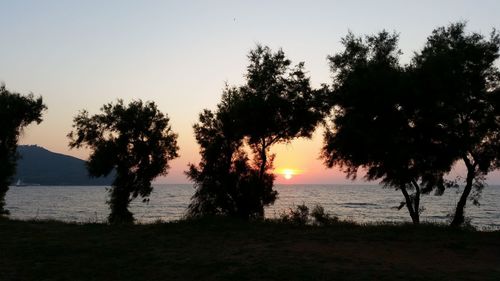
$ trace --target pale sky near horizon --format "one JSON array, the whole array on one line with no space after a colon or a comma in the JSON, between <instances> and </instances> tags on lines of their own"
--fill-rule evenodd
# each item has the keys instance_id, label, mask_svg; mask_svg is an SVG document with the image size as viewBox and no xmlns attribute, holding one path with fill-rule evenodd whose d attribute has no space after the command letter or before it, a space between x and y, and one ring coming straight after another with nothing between
<instances>
[{"instance_id":1,"label":"pale sky near horizon","mask_svg":"<svg viewBox=\"0 0 500 281\"><path fill-rule=\"evenodd\" d=\"M349 30L358 35L370 34L385 29L399 33L403 62L408 62L413 52L418 51L434 28L458 21L468 21L468 30L489 34L493 28L500 29L500 1L263 1L13 1L0 0L0 82L4 82L9 90L24 93L32 92L43 97L48 109L41 124L28 126L21 139L21 144L36 144L53 151L87 159L87 150L69 150L66 135L71 129L72 117L84 108L95 114L103 104L122 98L127 102L133 99L154 100L161 110L169 115L173 129L179 134L180 158L172 161L169 175L157 181L164 183L188 183L183 173L189 163L199 162L198 148L193 135L192 126L203 108L214 109L220 98L224 84L241 85L247 64L246 54L259 42L276 50L281 47L294 63L304 61L313 86L332 82L326 57L342 50L340 40ZM322 140L320 128L311 140L298 140L286 145L278 145L273 150L277 155L274 167L296 169L303 173L286 182L280 175L278 183L349 183L338 169L326 169L318 158ZM490 175L490 183L500 184L500 172Z\"/></svg>"}]
</instances>

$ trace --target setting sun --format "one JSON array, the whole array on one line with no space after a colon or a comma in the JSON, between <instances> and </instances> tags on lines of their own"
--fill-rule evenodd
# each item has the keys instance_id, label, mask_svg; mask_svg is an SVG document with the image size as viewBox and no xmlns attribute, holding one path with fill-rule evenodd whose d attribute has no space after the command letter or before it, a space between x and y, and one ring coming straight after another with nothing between
<instances>
[{"instance_id":1,"label":"setting sun","mask_svg":"<svg viewBox=\"0 0 500 281\"><path fill-rule=\"evenodd\" d=\"M281 169L276 173L283 175L284 179L288 180L292 179L295 175L299 174L299 171L294 169Z\"/></svg>"}]
</instances>

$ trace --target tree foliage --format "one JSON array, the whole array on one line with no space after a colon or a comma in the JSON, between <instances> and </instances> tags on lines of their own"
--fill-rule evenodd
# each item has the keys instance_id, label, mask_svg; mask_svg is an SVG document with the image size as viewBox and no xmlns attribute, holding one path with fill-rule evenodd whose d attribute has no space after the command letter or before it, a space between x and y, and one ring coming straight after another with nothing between
<instances>
[{"instance_id":1,"label":"tree foliage","mask_svg":"<svg viewBox=\"0 0 500 281\"><path fill-rule=\"evenodd\" d=\"M86 110L79 113L74 119L73 130L68 135L71 148L89 147L92 152L86 164L90 175L97 177L109 175L112 170L116 170L116 177L112 185L109 203L111 210L109 217L111 223L133 222L133 215L128 209L129 203L138 196L145 198L149 196L152 190L151 181L158 176L167 174L169 167L168 162L178 156L177 135L172 130L169 124L169 118L158 110L154 102L134 101L125 106L121 99L116 104L110 103L103 106L100 114L90 116Z\"/></svg>"},{"instance_id":2,"label":"tree foliage","mask_svg":"<svg viewBox=\"0 0 500 281\"><path fill-rule=\"evenodd\" d=\"M197 141L200 146L200 152L202 159L198 166L191 164L186 174L195 184L196 190L188 209L188 216L225 215L234 216L246 219L263 217L264 213L264 207L273 203L276 198L277 192L272 189L274 176L266 170L263 175L260 175L260 168L252 165L244 148L242 129L237 118L239 114L235 105L241 100L237 89L227 87L216 111L204 110L199 117L199 123L194 125L195 135Z\"/></svg>"},{"instance_id":3,"label":"tree foliage","mask_svg":"<svg viewBox=\"0 0 500 281\"><path fill-rule=\"evenodd\" d=\"M310 137L327 108L324 103L324 90L311 90L309 78L305 74L303 62L293 67L282 50L273 53L269 47L258 46L248 54L249 63L246 76L246 84L239 87L227 87L216 112L205 110L200 116L200 122L194 126L196 138L201 148L202 160L198 166L191 165L187 174L195 182L196 191L189 209L190 214L217 214L234 215L246 218L263 216L265 206L273 203L276 198L277 192L273 190L274 175L270 174L274 155L269 155L271 146L276 143L287 142L299 137ZM252 157L248 156L247 144L252 153Z\"/></svg>"},{"instance_id":4,"label":"tree foliage","mask_svg":"<svg viewBox=\"0 0 500 281\"><path fill-rule=\"evenodd\" d=\"M420 203L420 194L429 192L437 187L442 190L442 175L450 169L450 163L434 155L442 149L441 144L422 137L420 128L416 126L416 115L414 82L410 73L399 62L400 51L397 46L398 36L385 31L363 38L357 37L350 33L342 40L344 51L328 58L334 75L333 94L334 106L328 127L324 136L324 145L322 149L322 157L328 167L339 165L350 178L356 178L359 168L366 169L366 180L381 179L384 184L401 190L405 198L402 206L406 205L414 223L419 223ZM415 190L412 195L408 190Z\"/></svg>"},{"instance_id":5,"label":"tree foliage","mask_svg":"<svg viewBox=\"0 0 500 281\"><path fill-rule=\"evenodd\" d=\"M467 168L464 191L458 203L452 225L460 225L464 220L464 210L467 199L473 188L477 191L471 198L477 202L479 192L484 186L483 177L490 171L499 167L500 136L499 98L500 72L494 65L500 46L500 36L493 31L489 40L477 33L465 34L465 23L457 23L435 29L421 52L416 53L410 65L403 67L398 62L397 35L382 32L375 36L367 36L365 40L350 34L343 40L345 51L329 58L334 75L333 96L335 104L329 128L325 134L322 155L327 166L339 165L344 168L348 176L354 178L360 167L367 169L366 179L370 180L381 179L384 184L401 189L406 199L402 206L406 205L414 222L418 222L420 194L436 189L441 194L445 187L456 186L453 182L447 182L443 177L461 160ZM409 194L407 189L415 189L414 194Z\"/></svg>"},{"instance_id":6,"label":"tree foliage","mask_svg":"<svg viewBox=\"0 0 500 281\"><path fill-rule=\"evenodd\" d=\"M246 84L238 88L240 98L237 106L240 117L239 124L244 130L244 134L248 139L248 143L252 149L257 160L260 164L261 175L269 161L269 151L272 145L281 142L288 142L296 138L303 137L310 138L318 123L323 119L325 112L328 108L325 103L325 91L311 89L310 80L306 75L303 61L294 66L281 49L274 53L268 46L258 46L248 54L249 63L246 76Z\"/></svg>"},{"instance_id":7,"label":"tree foliage","mask_svg":"<svg viewBox=\"0 0 500 281\"><path fill-rule=\"evenodd\" d=\"M25 95L25 96L18 93L8 91L3 83L0 87L0 215L9 213L5 208L5 196L16 169L16 162L18 157L17 150L17 145L19 136L22 132L23 128L34 122L38 124L42 121L42 114L46 107L43 103L42 97L35 98L33 94Z\"/></svg>"},{"instance_id":8,"label":"tree foliage","mask_svg":"<svg viewBox=\"0 0 500 281\"><path fill-rule=\"evenodd\" d=\"M471 190L480 191L485 184L482 180L487 173L499 167L500 135L500 104L499 100L500 72L494 64L499 55L500 35L493 30L489 39L478 33L465 33L466 23L456 23L448 26L435 29L422 50L413 58L412 67L417 83L419 95L419 126L423 127L428 137L432 137L443 143L448 155L437 154L441 157L463 162L467 169L463 193L457 205L452 224L458 226L464 222L464 209ZM477 199L477 195L471 198Z\"/></svg>"}]
</instances>

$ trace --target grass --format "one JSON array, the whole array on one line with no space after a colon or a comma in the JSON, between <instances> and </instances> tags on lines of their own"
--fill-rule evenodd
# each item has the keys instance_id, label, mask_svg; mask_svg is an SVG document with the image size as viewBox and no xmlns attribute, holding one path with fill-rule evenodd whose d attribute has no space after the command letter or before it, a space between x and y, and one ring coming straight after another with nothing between
<instances>
[{"instance_id":1,"label":"grass","mask_svg":"<svg viewBox=\"0 0 500 281\"><path fill-rule=\"evenodd\" d=\"M72 224L50 221L20 221L0 219L0 280L222 280L442 280L500 280L500 232L482 232L467 230L456 230L434 225L367 225L363 226L341 222L325 227L301 226L272 222L245 222L224 218L207 219L145 225L112 226L103 224Z\"/></svg>"}]
</instances>

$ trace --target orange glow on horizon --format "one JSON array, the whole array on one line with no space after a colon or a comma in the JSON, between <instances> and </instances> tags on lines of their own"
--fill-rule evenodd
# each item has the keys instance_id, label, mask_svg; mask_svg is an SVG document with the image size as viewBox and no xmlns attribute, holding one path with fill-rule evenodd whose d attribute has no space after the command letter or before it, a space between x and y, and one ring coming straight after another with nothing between
<instances>
[{"instance_id":1,"label":"orange glow on horizon","mask_svg":"<svg viewBox=\"0 0 500 281\"><path fill-rule=\"evenodd\" d=\"M276 173L280 175L282 175L285 180L290 180L296 175L298 175L302 172L300 170L287 168L282 168L284 169L280 169L276 170Z\"/></svg>"}]
</instances>

